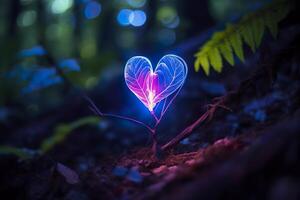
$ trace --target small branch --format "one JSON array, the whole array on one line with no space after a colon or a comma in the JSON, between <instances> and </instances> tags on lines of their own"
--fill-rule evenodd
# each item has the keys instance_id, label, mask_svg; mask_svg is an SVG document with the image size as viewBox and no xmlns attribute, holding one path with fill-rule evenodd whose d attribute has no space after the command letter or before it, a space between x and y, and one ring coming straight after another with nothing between
<instances>
[{"instance_id":1,"label":"small branch","mask_svg":"<svg viewBox=\"0 0 300 200\"><path fill-rule=\"evenodd\" d=\"M159 120L155 114L155 112L154 111L150 111L151 115L152 115L156 122L156 124L158 124L160 120Z\"/></svg>"},{"instance_id":2,"label":"small branch","mask_svg":"<svg viewBox=\"0 0 300 200\"><path fill-rule=\"evenodd\" d=\"M137 124L141 125L146 128L151 132L151 134L155 131L154 129L142 122L129 117L118 115L105 113L101 112L92 100L86 95L84 95L84 97L90 104L91 105L90 108L94 113L101 117L111 117L120 119L125 120L136 123Z\"/></svg>"},{"instance_id":3,"label":"small branch","mask_svg":"<svg viewBox=\"0 0 300 200\"><path fill-rule=\"evenodd\" d=\"M206 119L211 120L217 108L222 108L228 110L232 110L225 106L224 107L224 103L227 97L228 96L225 96L221 97L216 99L215 98L216 102L208 105L208 110L199 118L193 123L183 130L183 131L170 141L164 145L163 145L161 149L164 150L166 150L174 146L180 142L182 140L187 137L191 135L192 132L195 128L196 127L206 120Z\"/></svg>"}]
</instances>

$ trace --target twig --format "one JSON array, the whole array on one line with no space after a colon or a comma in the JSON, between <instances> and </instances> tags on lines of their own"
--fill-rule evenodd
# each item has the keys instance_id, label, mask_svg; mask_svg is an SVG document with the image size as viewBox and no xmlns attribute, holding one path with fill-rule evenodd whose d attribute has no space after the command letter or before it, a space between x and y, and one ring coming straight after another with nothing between
<instances>
[{"instance_id":1,"label":"twig","mask_svg":"<svg viewBox=\"0 0 300 200\"><path fill-rule=\"evenodd\" d=\"M137 120L129 117L119 115L104 113L99 110L99 109L92 100L88 96L84 94L83 96L90 104L89 108L97 115L101 117L111 117L129 121L141 125L147 129L150 132L152 140L152 150L154 158L157 158L157 152L161 150L160 146L158 144L156 135L156 131L158 124L159 126L160 119L157 118L154 112L151 112L151 113L155 120L156 121L154 127L152 128L143 122Z\"/></svg>"},{"instance_id":2,"label":"twig","mask_svg":"<svg viewBox=\"0 0 300 200\"><path fill-rule=\"evenodd\" d=\"M129 117L118 115L105 113L101 112L97 106L95 104L88 96L84 95L84 98L89 102L91 106L89 108L96 114L101 117L111 117L120 119L125 120L136 123L137 124L141 125L146 128L151 132L151 135L154 131L154 129L142 122Z\"/></svg>"},{"instance_id":3,"label":"twig","mask_svg":"<svg viewBox=\"0 0 300 200\"><path fill-rule=\"evenodd\" d=\"M214 99L215 103L209 104L207 105L208 109L204 114L200 116L197 120L187 127L180 133L174 138L170 141L164 145L163 145L161 149L164 150L166 150L174 146L180 142L182 140L187 137L191 135L192 131L200 124L206 120L206 119L211 120L217 108L222 108L227 110L231 110L231 109L225 106L224 103L229 95L231 95L231 93L228 93L230 94Z\"/></svg>"}]
</instances>

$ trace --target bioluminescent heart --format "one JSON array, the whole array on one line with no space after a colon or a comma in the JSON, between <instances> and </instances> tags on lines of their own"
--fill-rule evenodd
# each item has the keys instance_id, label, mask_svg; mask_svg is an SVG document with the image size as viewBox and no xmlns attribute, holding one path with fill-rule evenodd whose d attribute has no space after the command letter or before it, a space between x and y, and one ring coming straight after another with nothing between
<instances>
[{"instance_id":1,"label":"bioluminescent heart","mask_svg":"<svg viewBox=\"0 0 300 200\"><path fill-rule=\"evenodd\" d=\"M180 90L184 83L187 76L188 69L186 64L184 60L178 56L169 54L171 55L166 55L160 59L155 69L153 69L150 61L145 57L141 56L137 56L130 58L126 64L124 72L125 80L128 87L151 112L159 102L165 99L171 95L176 91Z\"/></svg>"}]
</instances>

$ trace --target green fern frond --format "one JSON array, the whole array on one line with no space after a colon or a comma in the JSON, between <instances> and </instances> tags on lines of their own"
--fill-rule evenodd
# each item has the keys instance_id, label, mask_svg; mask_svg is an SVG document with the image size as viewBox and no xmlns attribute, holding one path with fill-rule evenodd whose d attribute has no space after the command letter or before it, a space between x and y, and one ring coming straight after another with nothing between
<instances>
[{"instance_id":1,"label":"green fern frond","mask_svg":"<svg viewBox=\"0 0 300 200\"><path fill-rule=\"evenodd\" d=\"M215 71L220 73L223 67L222 56L230 65L234 66L234 53L243 63L244 61L243 42L249 46L254 53L260 45L266 28L268 29L273 37L276 38L278 31L278 24L289 12L291 8L289 0L278 0L255 12L248 14L241 19L237 24L228 24L224 30L213 34L211 39L204 44L201 48L195 55L196 58L195 63L195 70L198 72L201 66L207 76L209 75L211 66Z\"/></svg>"},{"instance_id":2,"label":"green fern frond","mask_svg":"<svg viewBox=\"0 0 300 200\"><path fill-rule=\"evenodd\" d=\"M233 53L232 48L228 39L227 39L222 43L220 43L219 48L220 46L220 51L223 56L230 65L233 66L234 64L234 57Z\"/></svg>"},{"instance_id":3,"label":"green fern frond","mask_svg":"<svg viewBox=\"0 0 300 200\"><path fill-rule=\"evenodd\" d=\"M243 62L244 62L244 55L243 51L241 35L237 32L233 32L229 37L229 39L231 46L232 46L235 53L239 59Z\"/></svg>"}]
</instances>

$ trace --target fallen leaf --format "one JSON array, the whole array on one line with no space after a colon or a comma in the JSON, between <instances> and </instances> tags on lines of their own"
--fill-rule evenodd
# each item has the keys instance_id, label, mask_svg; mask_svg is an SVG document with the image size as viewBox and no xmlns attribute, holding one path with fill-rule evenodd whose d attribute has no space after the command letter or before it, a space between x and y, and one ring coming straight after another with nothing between
<instances>
[{"instance_id":1,"label":"fallen leaf","mask_svg":"<svg viewBox=\"0 0 300 200\"><path fill-rule=\"evenodd\" d=\"M57 163L57 167L56 168L59 173L64 177L67 183L71 184L75 184L79 182L80 181L79 178L78 174L73 170L66 166L60 163Z\"/></svg>"}]
</instances>

